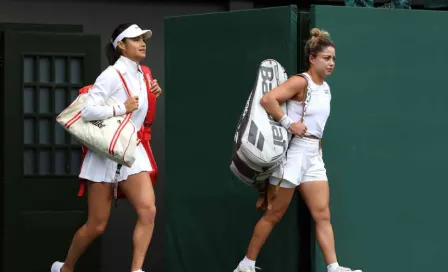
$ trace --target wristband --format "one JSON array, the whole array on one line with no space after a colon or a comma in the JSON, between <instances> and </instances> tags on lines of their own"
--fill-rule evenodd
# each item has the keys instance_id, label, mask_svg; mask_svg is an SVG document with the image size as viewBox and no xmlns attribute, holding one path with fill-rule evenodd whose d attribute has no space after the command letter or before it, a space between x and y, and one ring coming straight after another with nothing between
<instances>
[{"instance_id":1,"label":"wristband","mask_svg":"<svg viewBox=\"0 0 448 272\"><path fill-rule=\"evenodd\" d=\"M288 130L289 130L289 128L292 124L293 122L291 118L290 119L288 115L284 115L279 121L279 122L282 126Z\"/></svg>"}]
</instances>

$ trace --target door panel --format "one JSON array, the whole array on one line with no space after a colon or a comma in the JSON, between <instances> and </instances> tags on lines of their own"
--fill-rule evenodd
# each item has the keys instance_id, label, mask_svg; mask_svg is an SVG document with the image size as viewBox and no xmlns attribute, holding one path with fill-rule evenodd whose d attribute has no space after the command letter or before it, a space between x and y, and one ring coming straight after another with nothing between
<instances>
[{"instance_id":1,"label":"door panel","mask_svg":"<svg viewBox=\"0 0 448 272\"><path fill-rule=\"evenodd\" d=\"M56 123L55 118L72 100L80 87L93 83L100 70L100 37L95 35L6 31L3 33L4 75L4 84L2 92L4 99L4 135L5 153L3 187L5 191L4 206L5 255L4 260L5 271L15 271L14 264L20 263L22 271L47 271L53 261L64 259L74 233L86 220L86 200L77 197L79 164L81 151L78 143L74 140ZM100 253L99 239L86 253L79 264L78 271L99 271ZM25 257L28 262L20 262Z\"/></svg>"}]
</instances>

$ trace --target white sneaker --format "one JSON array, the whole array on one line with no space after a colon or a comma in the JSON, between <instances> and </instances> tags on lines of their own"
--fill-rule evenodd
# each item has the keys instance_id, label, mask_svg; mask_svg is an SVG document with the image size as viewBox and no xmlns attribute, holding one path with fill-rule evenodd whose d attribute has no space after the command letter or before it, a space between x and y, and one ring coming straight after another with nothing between
<instances>
[{"instance_id":1,"label":"white sneaker","mask_svg":"<svg viewBox=\"0 0 448 272\"><path fill-rule=\"evenodd\" d=\"M233 272L256 272L256 268L258 270L262 270L258 267L249 267L244 269L240 269L238 266Z\"/></svg>"},{"instance_id":2,"label":"white sneaker","mask_svg":"<svg viewBox=\"0 0 448 272\"><path fill-rule=\"evenodd\" d=\"M51 268L51 272L61 272L61 269L64 264L63 262L59 262L57 261L53 263Z\"/></svg>"},{"instance_id":3,"label":"white sneaker","mask_svg":"<svg viewBox=\"0 0 448 272\"><path fill-rule=\"evenodd\" d=\"M340 266L340 267L335 270L335 272L362 272L362 270L352 270L352 269Z\"/></svg>"}]
</instances>

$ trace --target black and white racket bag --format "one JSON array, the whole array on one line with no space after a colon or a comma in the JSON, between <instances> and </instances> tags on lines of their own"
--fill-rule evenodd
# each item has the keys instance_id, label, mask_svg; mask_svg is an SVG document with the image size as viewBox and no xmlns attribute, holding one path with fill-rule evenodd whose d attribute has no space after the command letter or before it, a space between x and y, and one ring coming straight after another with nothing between
<instances>
[{"instance_id":1,"label":"black and white racket bag","mask_svg":"<svg viewBox=\"0 0 448 272\"><path fill-rule=\"evenodd\" d=\"M262 96L282 83L288 78L285 70L280 63L272 59L267 59L260 64L255 85L249 96L243 112L238 123L234 139L234 146L230 168L231 170L242 182L259 190L263 189L268 178L280 164L286 153L291 135L284 127L270 116L260 104L260 100ZM286 102L280 105L286 114Z\"/></svg>"}]
</instances>

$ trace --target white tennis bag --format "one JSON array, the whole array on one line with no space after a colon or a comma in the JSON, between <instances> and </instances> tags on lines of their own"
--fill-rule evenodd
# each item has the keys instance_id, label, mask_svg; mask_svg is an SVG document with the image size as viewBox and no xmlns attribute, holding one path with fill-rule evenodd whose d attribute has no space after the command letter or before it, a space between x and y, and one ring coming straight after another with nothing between
<instances>
[{"instance_id":1,"label":"white tennis bag","mask_svg":"<svg viewBox=\"0 0 448 272\"><path fill-rule=\"evenodd\" d=\"M284 127L270 116L260 104L260 100L263 95L287 80L287 75L284 68L276 61L272 59L267 59L262 62L259 68L256 83L250 95L238 124L234 139L234 147L230 169L242 182L261 191L265 185L268 178L280 164L286 153L291 135ZM286 102L280 105L286 114Z\"/></svg>"},{"instance_id":2,"label":"white tennis bag","mask_svg":"<svg viewBox=\"0 0 448 272\"><path fill-rule=\"evenodd\" d=\"M135 160L135 151L138 143L137 132L135 127L131 119L132 112L125 115L113 117L104 120L94 121L84 121L81 117L81 110L87 97L89 90L94 86L90 85L81 89L81 93L72 104L58 115L56 121L61 125L82 144L98 154L106 157L120 164L131 167ZM132 96L121 74L119 74L128 96ZM114 98L109 98L104 102L108 105L116 105Z\"/></svg>"}]
</instances>

